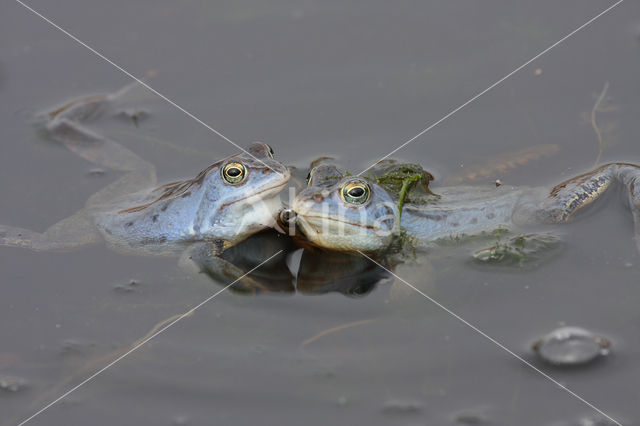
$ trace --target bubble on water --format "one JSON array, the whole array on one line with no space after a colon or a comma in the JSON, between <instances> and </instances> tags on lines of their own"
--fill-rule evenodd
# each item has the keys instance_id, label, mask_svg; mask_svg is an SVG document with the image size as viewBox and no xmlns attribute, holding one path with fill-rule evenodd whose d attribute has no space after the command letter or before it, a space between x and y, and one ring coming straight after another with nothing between
<instances>
[{"instance_id":1,"label":"bubble on water","mask_svg":"<svg viewBox=\"0 0 640 426\"><path fill-rule=\"evenodd\" d=\"M611 344L609 340L603 337L594 334L587 330L576 327L561 327L548 334L533 344L532 349L545 361L552 364L560 366L572 366L585 364L610 353Z\"/></svg>"},{"instance_id":2,"label":"bubble on water","mask_svg":"<svg viewBox=\"0 0 640 426\"><path fill-rule=\"evenodd\" d=\"M389 414L408 414L420 412L422 409L422 405L419 401L408 399L390 399L383 404L382 411Z\"/></svg>"},{"instance_id":3,"label":"bubble on water","mask_svg":"<svg viewBox=\"0 0 640 426\"><path fill-rule=\"evenodd\" d=\"M27 382L23 379L15 377L9 376L0 377L0 390L8 392L17 392L23 390L26 386Z\"/></svg>"}]
</instances>

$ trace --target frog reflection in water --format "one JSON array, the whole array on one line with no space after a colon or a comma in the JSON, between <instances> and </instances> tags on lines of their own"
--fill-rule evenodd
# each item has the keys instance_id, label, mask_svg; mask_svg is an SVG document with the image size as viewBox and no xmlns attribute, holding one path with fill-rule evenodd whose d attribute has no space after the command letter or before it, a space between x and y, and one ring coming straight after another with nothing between
<instances>
[{"instance_id":1,"label":"frog reflection in water","mask_svg":"<svg viewBox=\"0 0 640 426\"><path fill-rule=\"evenodd\" d=\"M387 271L356 253L352 254L306 248L302 250L292 240L274 230L269 230L252 236L218 256L211 256L204 243L196 243L184 252L180 263L185 270L212 278L214 282L225 283L236 281L229 289L234 292L249 295L269 293L287 294L296 293L308 295L317 295L335 292L351 297L359 297L370 293L378 284L389 279L390 275ZM263 264L264 260L282 250L282 254ZM244 271L251 271L248 275L244 275Z\"/></svg>"},{"instance_id":2,"label":"frog reflection in water","mask_svg":"<svg viewBox=\"0 0 640 426\"><path fill-rule=\"evenodd\" d=\"M170 183L157 187L154 167L120 144L96 133L84 126L83 122L111 108L126 93L124 89L116 94L93 96L76 100L46 114L44 127L47 137L56 140L82 157L96 164L125 172L121 178L90 197L83 209L40 233L25 229L0 225L0 245L24 247L35 250L66 250L105 240L109 246L120 251L147 254L172 254L182 251L186 245L195 241L207 241L212 243L215 254L257 232L273 225L275 216L280 207L279 194L289 180L290 174L286 167L274 160L272 148L262 143L254 143L243 153L215 162L190 179Z\"/></svg>"},{"instance_id":3,"label":"frog reflection in water","mask_svg":"<svg viewBox=\"0 0 640 426\"><path fill-rule=\"evenodd\" d=\"M399 240L417 249L430 247L442 241L480 234L503 228L511 229L520 225L543 223L563 223L572 219L576 213L599 198L616 182L624 185L634 221L636 243L640 251L640 166L624 163L612 163L565 181L552 188L518 188L504 185L478 186L463 186L436 188L433 193L427 188L432 176L424 171L421 180L424 185L415 185L413 192L406 192L407 185L385 185L385 179L393 169L399 170L410 165L383 162L366 177L352 176L343 172L333 165L323 164L312 169L307 187L295 197L291 211L286 211L288 217L294 217L295 223L313 244L329 249L348 251L358 250L371 253L382 253ZM406 175L404 183L412 181L412 175Z\"/></svg>"}]
</instances>

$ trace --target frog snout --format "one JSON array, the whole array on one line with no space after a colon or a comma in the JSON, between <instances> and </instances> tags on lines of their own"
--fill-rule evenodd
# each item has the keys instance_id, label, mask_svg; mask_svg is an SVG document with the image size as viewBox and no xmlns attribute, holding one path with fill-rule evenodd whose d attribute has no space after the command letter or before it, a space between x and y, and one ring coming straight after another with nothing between
<instances>
[{"instance_id":1,"label":"frog snout","mask_svg":"<svg viewBox=\"0 0 640 426\"><path fill-rule=\"evenodd\" d=\"M277 220L278 230L284 233L288 233L290 235L294 235L296 228L296 218L297 216L294 210L290 209L282 209L278 215Z\"/></svg>"},{"instance_id":2,"label":"frog snout","mask_svg":"<svg viewBox=\"0 0 640 426\"><path fill-rule=\"evenodd\" d=\"M295 222L296 218L296 214L294 210L290 209L282 209L279 216L281 222L285 224L291 225Z\"/></svg>"}]
</instances>

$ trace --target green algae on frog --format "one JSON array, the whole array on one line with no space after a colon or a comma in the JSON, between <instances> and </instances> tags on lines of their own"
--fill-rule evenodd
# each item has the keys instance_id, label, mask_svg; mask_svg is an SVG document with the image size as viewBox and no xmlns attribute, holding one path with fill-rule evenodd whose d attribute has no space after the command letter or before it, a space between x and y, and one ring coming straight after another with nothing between
<instances>
[{"instance_id":1,"label":"green algae on frog","mask_svg":"<svg viewBox=\"0 0 640 426\"><path fill-rule=\"evenodd\" d=\"M115 94L92 96L75 100L46 114L43 128L46 136L59 142L80 156L96 164L125 172L123 176L89 198L82 210L52 226L42 233L20 228L0 225L0 245L22 247L34 250L66 250L105 240L109 246L120 251L147 254L171 254L182 251L186 244L197 241L213 242L216 253L243 240L254 233L273 226L276 214L280 207L279 194L288 182L290 174L286 167L273 159L273 151L268 145L255 142L245 152L217 161L200 172L193 178L157 186L155 168L137 155L117 142L98 134L84 126L82 122L112 107L127 90Z\"/></svg>"},{"instance_id":2,"label":"green algae on frog","mask_svg":"<svg viewBox=\"0 0 640 426\"><path fill-rule=\"evenodd\" d=\"M382 252L401 236L406 244L418 249L430 247L442 241L490 232L499 228L512 229L521 225L547 223L563 223L571 220L578 211L595 201L616 181L626 186L634 221L636 241L640 250L640 166L624 163L612 163L566 181L552 188L519 188L505 185L444 187L435 189L437 196L429 191L429 197L415 200L399 197L403 192L383 187L379 182L380 178L352 176L334 166L322 165L313 170L307 188L298 194L293 203L296 224L313 244L330 249L348 251Z\"/></svg>"}]
</instances>

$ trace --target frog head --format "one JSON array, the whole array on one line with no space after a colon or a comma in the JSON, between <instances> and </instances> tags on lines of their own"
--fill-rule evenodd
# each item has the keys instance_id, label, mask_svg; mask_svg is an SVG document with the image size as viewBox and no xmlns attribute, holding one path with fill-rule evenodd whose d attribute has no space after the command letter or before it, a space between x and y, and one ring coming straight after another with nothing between
<instances>
[{"instance_id":1,"label":"frog head","mask_svg":"<svg viewBox=\"0 0 640 426\"><path fill-rule=\"evenodd\" d=\"M201 179L203 192L193 225L195 231L205 238L220 240L232 245L259 231L273 226L277 213L281 207L279 195L289 180L290 172L285 166L273 159L273 150L266 144L256 142L249 146L245 152L232 156L213 164L202 172L196 179Z\"/></svg>"},{"instance_id":2,"label":"frog head","mask_svg":"<svg viewBox=\"0 0 640 426\"><path fill-rule=\"evenodd\" d=\"M315 245L326 248L345 251L356 250L374 252L388 247L392 240L397 216L397 206L390 194L379 185L368 179L360 177L347 175L334 166L323 164L312 169L309 175L307 188L300 192L295 198L292 206L296 216L296 224L310 241Z\"/></svg>"}]
</instances>

